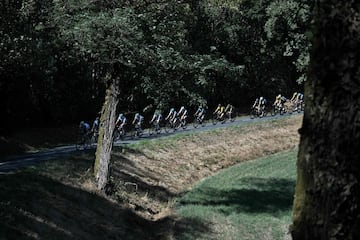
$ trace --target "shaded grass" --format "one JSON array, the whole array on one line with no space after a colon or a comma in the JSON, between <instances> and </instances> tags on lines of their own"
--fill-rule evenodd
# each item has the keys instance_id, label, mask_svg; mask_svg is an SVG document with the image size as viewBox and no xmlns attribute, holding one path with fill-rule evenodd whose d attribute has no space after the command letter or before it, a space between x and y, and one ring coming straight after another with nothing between
<instances>
[{"instance_id":1,"label":"shaded grass","mask_svg":"<svg viewBox=\"0 0 360 240\"><path fill-rule=\"evenodd\" d=\"M276 154L270 156L240 164L225 170L214 176L206 179L197 185L189 192L177 200L177 211L180 216L186 219L195 219L208 225L211 230L209 232L194 230L191 226L178 232L179 239L287 239L287 228L291 221L291 211L295 185L296 169L295 162L297 150L292 150Z\"/></svg>"},{"instance_id":2,"label":"shaded grass","mask_svg":"<svg viewBox=\"0 0 360 240\"><path fill-rule=\"evenodd\" d=\"M95 191L89 191L89 187L85 185L92 181L90 170L93 163L91 156L85 154L72 158L49 162L40 165L15 174L0 175L0 239L166 239L169 231L168 225L171 225L171 220L166 218L161 221L153 222L140 217L130 210L107 198Z\"/></svg>"}]
</instances>

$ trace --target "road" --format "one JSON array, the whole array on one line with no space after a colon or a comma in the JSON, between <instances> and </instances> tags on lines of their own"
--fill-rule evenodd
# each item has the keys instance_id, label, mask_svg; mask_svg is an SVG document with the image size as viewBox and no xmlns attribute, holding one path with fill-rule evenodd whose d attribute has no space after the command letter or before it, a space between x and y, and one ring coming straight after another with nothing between
<instances>
[{"instance_id":1,"label":"road","mask_svg":"<svg viewBox=\"0 0 360 240\"><path fill-rule=\"evenodd\" d=\"M95 146L91 149L81 151L77 150L75 145L68 145L66 146L57 147L43 151L34 153L28 153L15 156L7 157L0 160L0 174L7 174L26 167L49 160L62 158L73 155L77 154L81 154L85 151L95 151ZM172 135L177 134L212 130L218 128L245 124L249 122L267 121L273 119L282 117L291 116L286 114L282 116L279 115L271 117L252 119L248 116L238 118L233 122L228 121L224 124L218 123L214 126L210 121L205 125L207 126L195 128L190 123L186 129L182 129L175 132L163 133L159 134L155 134L151 136L147 136L147 132L140 138L136 139L132 139L126 138L122 141L118 141L113 144L116 146L120 146L132 143L135 143L144 139L150 139L163 137Z\"/></svg>"}]
</instances>

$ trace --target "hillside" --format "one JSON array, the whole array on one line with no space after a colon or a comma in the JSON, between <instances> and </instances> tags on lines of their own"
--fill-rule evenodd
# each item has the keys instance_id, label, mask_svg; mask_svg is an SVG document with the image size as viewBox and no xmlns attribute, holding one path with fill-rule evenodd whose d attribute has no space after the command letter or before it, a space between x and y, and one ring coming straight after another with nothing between
<instances>
[{"instance_id":1,"label":"hillside","mask_svg":"<svg viewBox=\"0 0 360 240\"><path fill-rule=\"evenodd\" d=\"M94 186L92 175L93 153L86 153L68 158L51 161L18 173L0 176L0 239L10 239L84 239L114 238L119 239L171 239L180 232L187 231L184 227L194 223L191 219L180 217L174 210L176 199L191 190L194 184L207 177L214 175L220 170L242 162L286 150L295 148L299 140L298 131L302 120L302 116L294 116L283 119L252 123L238 127L231 127L193 134L186 133L154 140L145 140L136 144L115 148L113 152L110 183L106 196L98 192Z\"/></svg>"}]
</instances>

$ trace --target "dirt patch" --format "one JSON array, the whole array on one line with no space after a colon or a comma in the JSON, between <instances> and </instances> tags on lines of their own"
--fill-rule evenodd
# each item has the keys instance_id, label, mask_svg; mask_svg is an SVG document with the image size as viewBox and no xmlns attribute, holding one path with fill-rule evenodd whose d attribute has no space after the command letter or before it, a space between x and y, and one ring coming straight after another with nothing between
<instances>
[{"instance_id":1,"label":"dirt patch","mask_svg":"<svg viewBox=\"0 0 360 240\"><path fill-rule=\"evenodd\" d=\"M171 208L174 197L179 195L191 189L194 184L204 178L213 175L219 170L235 164L297 147L299 143L299 137L298 130L301 126L302 119L301 115L284 119L251 124L245 126L224 128L213 131L154 140L130 147L114 149L112 157L111 176L108 192L118 201L126 205L145 218L155 220L171 215Z\"/></svg>"}]
</instances>

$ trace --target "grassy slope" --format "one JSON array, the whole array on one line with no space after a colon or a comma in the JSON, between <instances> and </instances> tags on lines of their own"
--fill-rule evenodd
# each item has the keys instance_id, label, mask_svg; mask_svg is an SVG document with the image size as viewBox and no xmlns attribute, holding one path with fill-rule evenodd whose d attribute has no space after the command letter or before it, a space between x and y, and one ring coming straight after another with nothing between
<instances>
[{"instance_id":1,"label":"grassy slope","mask_svg":"<svg viewBox=\"0 0 360 240\"><path fill-rule=\"evenodd\" d=\"M89 191L92 187L91 177L92 155L84 155L47 163L42 166L31 168L15 174L5 175L0 175L0 239L81 239L93 240L102 239L162 239L167 230L164 226L168 224L166 219L156 223L140 217L128 209L94 191Z\"/></svg>"},{"instance_id":2,"label":"grassy slope","mask_svg":"<svg viewBox=\"0 0 360 240\"><path fill-rule=\"evenodd\" d=\"M297 150L291 150L234 166L221 172L213 177L206 179L194 187L194 189L178 200L178 204L177 209L180 216L198 222L207 223L208 231L204 232L200 229L194 228L193 225L187 226L180 234L179 239L237 239L276 240L288 238L287 232L291 219L291 210L294 192L296 171L295 161Z\"/></svg>"},{"instance_id":3,"label":"grassy slope","mask_svg":"<svg viewBox=\"0 0 360 240\"><path fill-rule=\"evenodd\" d=\"M254 159L278 152L294 148L298 145L299 136L297 131L301 123L301 115L284 119L253 123L194 134L183 134L161 139L147 140L137 144L114 149L112 160L111 174L114 181L114 196L116 200L129 203L129 206L148 217L156 219L168 214L169 208L174 197L190 189L198 181L215 173L219 170L249 160ZM137 184L137 189L124 188L126 183L131 184Z\"/></svg>"},{"instance_id":4,"label":"grassy slope","mask_svg":"<svg viewBox=\"0 0 360 240\"><path fill-rule=\"evenodd\" d=\"M208 220L184 217L178 218L172 208L174 199L188 190L198 181L205 177L213 175L219 170L247 160L292 148L298 144L297 130L301 123L301 117L292 117L287 119L246 125L241 127L234 127L196 134L182 134L161 139L147 140L135 145L114 149L111 181L115 192L112 200L96 192L92 177L93 153L84 154L45 163L19 173L10 175L0 175L0 239L107 239L177 239L182 232L188 232L192 238L201 237L204 232L214 231ZM190 225L196 230L188 229ZM214 236L220 236L216 231Z\"/></svg>"}]
</instances>

